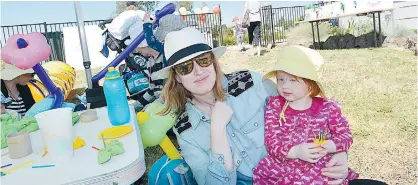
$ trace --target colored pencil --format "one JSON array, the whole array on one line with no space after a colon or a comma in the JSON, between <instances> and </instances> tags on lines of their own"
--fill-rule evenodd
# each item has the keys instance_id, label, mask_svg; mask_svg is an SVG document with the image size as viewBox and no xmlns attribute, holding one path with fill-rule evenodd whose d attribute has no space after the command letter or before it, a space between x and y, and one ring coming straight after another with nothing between
<instances>
[{"instance_id":1,"label":"colored pencil","mask_svg":"<svg viewBox=\"0 0 418 185\"><path fill-rule=\"evenodd\" d=\"M43 168L52 167L56 166L53 164L49 164L51 165L44 165L36 166L32 166L32 168Z\"/></svg>"}]
</instances>

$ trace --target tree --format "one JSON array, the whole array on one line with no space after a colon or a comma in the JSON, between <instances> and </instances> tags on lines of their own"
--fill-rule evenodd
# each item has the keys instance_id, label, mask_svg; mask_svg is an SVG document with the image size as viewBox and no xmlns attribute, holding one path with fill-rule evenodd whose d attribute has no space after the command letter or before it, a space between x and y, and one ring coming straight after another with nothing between
<instances>
[{"instance_id":1,"label":"tree","mask_svg":"<svg viewBox=\"0 0 418 185\"><path fill-rule=\"evenodd\" d=\"M159 2L160 1L137 1L137 5L138 9L139 9L150 12L154 11L157 6ZM112 17L115 17L124 11L127 6L127 2L125 1L117 1L116 4L116 10L113 14Z\"/></svg>"},{"instance_id":2,"label":"tree","mask_svg":"<svg viewBox=\"0 0 418 185\"><path fill-rule=\"evenodd\" d=\"M176 5L176 9L178 12L181 7L185 7L188 11L192 11L191 10L193 6L193 2L191 1L174 1L172 2Z\"/></svg>"}]
</instances>

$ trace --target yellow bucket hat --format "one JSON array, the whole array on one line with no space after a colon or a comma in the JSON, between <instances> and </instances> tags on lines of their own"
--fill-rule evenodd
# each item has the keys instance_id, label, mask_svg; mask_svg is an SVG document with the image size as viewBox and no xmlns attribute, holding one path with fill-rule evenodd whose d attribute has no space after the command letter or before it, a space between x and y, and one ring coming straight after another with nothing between
<instances>
[{"instance_id":1,"label":"yellow bucket hat","mask_svg":"<svg viewBox=\"0 0 418 185\"><path fill-rule=\"evenodd\" d=\"M271 71L265 74L263 78L268 79L276 76L276 71L283 71L296 76L308 79L315 81L321 90L320 95L325 98L325 92L323 87L319 79L317 72L320 68L324 62L323 57L316 51L309 48L304 47L300 46L287 46L282 49L279 53L277 57L276 63Z\"/></svg>"}]
</instances>

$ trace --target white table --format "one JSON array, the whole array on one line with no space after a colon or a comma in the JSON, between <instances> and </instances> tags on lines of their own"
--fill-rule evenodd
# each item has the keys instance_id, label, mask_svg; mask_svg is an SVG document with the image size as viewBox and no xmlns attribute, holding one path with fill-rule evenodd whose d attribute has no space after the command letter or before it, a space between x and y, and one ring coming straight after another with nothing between
<instances>
[{"instance_id":1,"label":"white table","mask_svg":"<svg viewBox=\"0 0 418 185\"><path fill-rule=\"evenodd\" d=\"M45 157L42 157L44 143L41 134L39 130L30 134L33 151L31 155L18 159L10 159L8 155L1 157L1 166L11 164L13 165L2 169L8 169L34 159L34 163L18 169L0 178L0 184L9 185L20 185L37 184L48 185L69 184L73 185L98 184L108 184L112 185L117 184L132 184L144 174L146 169L144 155L144 151L138 125L133 107L131 105L131 121L127 124L134 127L133 131L129 134L117 139L124 144L125 153L113 157L106 164L98 164L98 151L91 147L103 148L103 142L97 137L102 130L112 127L107 116L107 107L100 108L96 109L99 119L93 122L87 123L78 122L74 127L77 136L81 137L86 143L86 145L74 151L73 157L70 162L56 165L55 167L43 168L32 168L32 166L39 165L54 164L49 161L48 153ZM2 150L2 154L7 151L7 148Z\"/></svg>"}]
</instances>

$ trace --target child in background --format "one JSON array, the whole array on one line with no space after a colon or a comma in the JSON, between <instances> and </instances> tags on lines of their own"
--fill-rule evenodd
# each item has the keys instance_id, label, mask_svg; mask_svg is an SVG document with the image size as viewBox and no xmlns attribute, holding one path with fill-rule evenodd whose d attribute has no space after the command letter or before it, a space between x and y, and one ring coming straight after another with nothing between
<instances>
[{"instance_id":1,"label":"child in background","mask_svg":"<svg viewBox=\"0 0 418 185\"><path fill-rule=\"evenodd\" d=\"M234 33L236 40L237 46L239 46L241 48L240 51L245 51L244 44L243 46L244 40L244 30L241 25L241 22L240 22L238 17L236 16L235 16L232 21L234 24Z\"/></svg>"},{"instance_id":2,"label":"child in background","mask_svg":"<svg viewBox=\"0 0 418 185\"><path fill-rule=\"evenodd\" d=\"M254 170L253 183L258 185L275 184L325 185L330 181L334 179L321 175L321 170L330 160L333 153L342 152L347 152L353 141L348 122L342 114L340 104L333 100L326 99L324 90L316 71L323 64L323 59L321 55L314 50L299 46L289 46L281 50L278 57L278 61L272 70L263 77L266 79L276 76L279 96L269 97L265 112L265 144L269 155L262 159ZM348 180L358 179L358 174L349 168L349 172L344 184L348 184ZM323 139L318 140L319 136Z\"/></svg>"}]
</instances>

